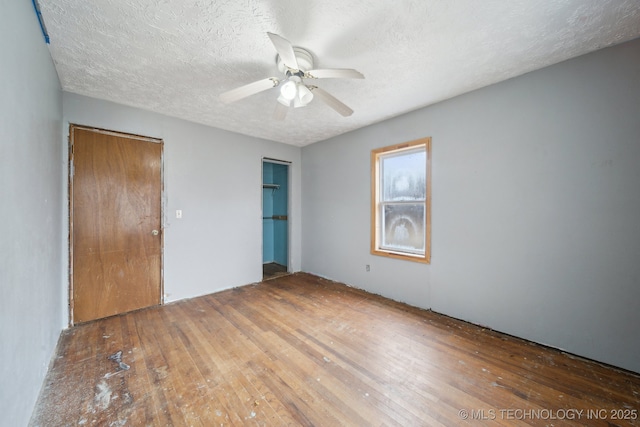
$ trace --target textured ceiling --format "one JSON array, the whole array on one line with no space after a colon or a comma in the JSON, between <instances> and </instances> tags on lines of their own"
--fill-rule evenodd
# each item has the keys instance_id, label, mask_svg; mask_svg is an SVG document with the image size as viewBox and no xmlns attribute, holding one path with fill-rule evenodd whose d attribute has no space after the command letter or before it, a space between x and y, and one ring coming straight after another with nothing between
<instances>
[{"instance_id":1,"label":"textured ceiling","mask_svg":"<svg viewBox=\"0 0 640 427\"><path fill-rule=\"evenodd\" d=\"M51 41L50 50L64 90L141 108L251 136L302 146L393 117L545 66L640 36L640 0L631 0L317 0L39 0ZM316 68L354 68L365 74L366 80L325 79L314 82L356 111L345 119L317 99L305 108L291 109L285 121L274 121L277 87L229 105L222 104L217 96L228 90L267 77L282 77L275 64L276 53L266 33L274 32L313 53Z\"/></svg>"}]
</instances>

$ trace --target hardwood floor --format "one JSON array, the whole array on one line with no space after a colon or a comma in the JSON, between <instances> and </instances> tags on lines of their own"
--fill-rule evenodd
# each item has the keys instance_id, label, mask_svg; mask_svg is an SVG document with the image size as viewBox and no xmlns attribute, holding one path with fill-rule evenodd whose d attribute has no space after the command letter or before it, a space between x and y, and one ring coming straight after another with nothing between
<instances>
[{"instance_id":1,"label":"hardwood floor","mask_svg":"<svg viewBox=\"0 0 640 427\"><path fill-rule=\"evenodd\" d=\"M618 370L424 310L420 310L310 275L298 273L253 285L92 322L64 332L30 424L34 426L119 426L310 425L323 426L556 425L639 425L640 376ZM108 356L122 350L122 367Z\"/></svg>"}]
</instances>

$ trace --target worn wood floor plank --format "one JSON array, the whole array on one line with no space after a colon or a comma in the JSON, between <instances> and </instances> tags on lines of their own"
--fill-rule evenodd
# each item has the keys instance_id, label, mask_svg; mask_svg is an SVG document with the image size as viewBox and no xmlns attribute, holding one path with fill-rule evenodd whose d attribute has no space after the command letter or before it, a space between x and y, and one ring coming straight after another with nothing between
<instances>
[{"instance_id":1,"label":"worn wood floor plank","mask_svg":"<svg viewBox=\"0 0 640 427\"><path fill-rule=\"evenodd\" d=\"M31 421L32 426L100 425L171 426L358 426L547 425L640 426L640 376L430 312L409 306L307 274L299 273L210 295L83 324L62 333L56 354ZM124 369L108 357L120 350L129 369Z\"/></svg>"}]
</instances>

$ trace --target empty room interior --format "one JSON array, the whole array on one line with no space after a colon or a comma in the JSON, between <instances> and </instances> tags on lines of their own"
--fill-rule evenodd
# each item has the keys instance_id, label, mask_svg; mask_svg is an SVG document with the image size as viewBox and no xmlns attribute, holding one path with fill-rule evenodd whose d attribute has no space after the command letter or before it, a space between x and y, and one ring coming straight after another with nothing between
<instances>
[{"instance_id":1,"label":"empty room interior","mask_svg":"<svg viewBox=\"0 0 640 427\"><path fill-rule=\"evenodd\" d=\"M0 401L1 425L193 425L640 425L640 4L637 0L395 1L147 1L20 0L2 3L0 14L0 281Z\"/></svg>"}]
</instances>

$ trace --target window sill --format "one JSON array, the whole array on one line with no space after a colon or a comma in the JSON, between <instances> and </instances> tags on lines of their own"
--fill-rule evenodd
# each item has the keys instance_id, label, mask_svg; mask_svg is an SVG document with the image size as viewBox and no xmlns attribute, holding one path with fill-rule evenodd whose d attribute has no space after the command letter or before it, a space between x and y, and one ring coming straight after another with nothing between
<instances>
[{"instance_id":1,"label":"window sill","mask_svg":"<svg viewBox=\"0 0 640 427\"><path fill-rule=\"evenodd\" d=\"M396 252L387 251L372 249L370 254L391 258L421 263L430 264L430 257L423 255L415 255Z\"/></svg>"}]
</instances>

